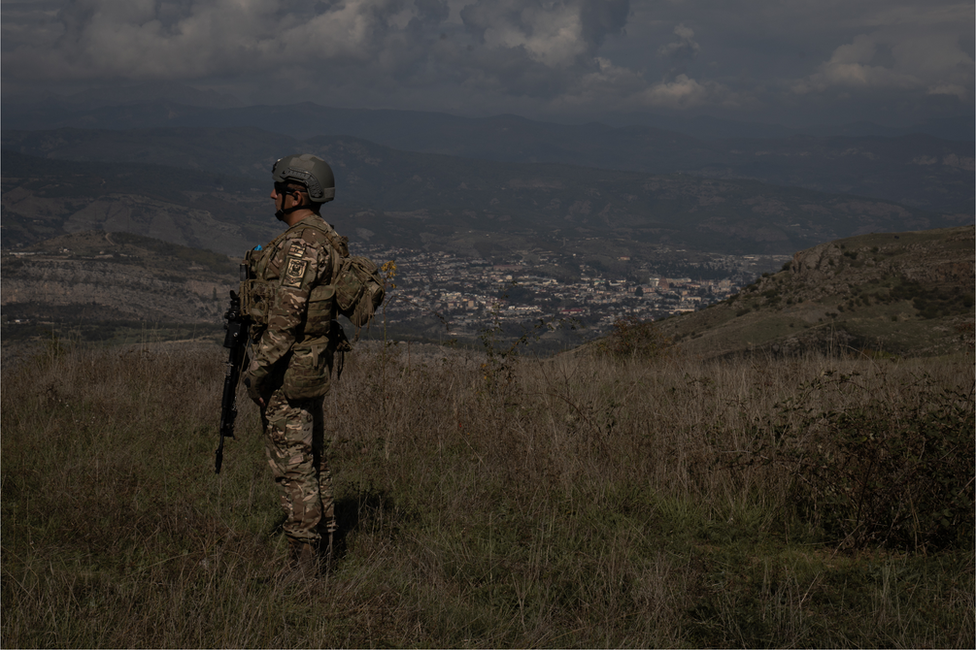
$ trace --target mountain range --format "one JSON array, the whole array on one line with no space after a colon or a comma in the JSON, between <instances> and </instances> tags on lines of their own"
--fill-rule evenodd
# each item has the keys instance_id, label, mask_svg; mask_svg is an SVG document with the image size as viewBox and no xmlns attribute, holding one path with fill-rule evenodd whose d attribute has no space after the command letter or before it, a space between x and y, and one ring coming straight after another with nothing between
<instances>
[{"instance_id":1,"label":"mountain range","mask_svg":"<svg viewBox=\"0 0 976 650\"><path fill-rule=\"evenodd\" d=\"M182 112L194 109L238 109L246 107L246 103L231 95L210 90L203 90L176 81L157 81L150 83L135 83L92 88L69 95L47 93L43 95L6 93L3 97L2 122L4 129L47 129L62 126L93 127L95 121L104 120L104 128L119 128L118 124L104 118L113 112L99 110L113 107L166 104ZM781 138L799 135L826 137L840 136L859 137L897 137L916 134L923 134L942 139L969 142L976 140L976 125L970 115L932 119L913 125L894 127L865 121L842 124L826 124L791 127L778 124L723 119L701 115L667 114L648 112L608 114L604 122L609 126L619 127L642 126L681 133L701 139L744 138ZM369 124L383 123L390 115L403 114L426 119L455 119L446 113L355 109L332 109L332 117L352 119ZM356 135L370 139L368 135L333 130L333 134ZM146 123L121 127L150 126ZM273 130L268 125L250 124Z\"/></svg>"},{"instance_id":2,"label":"mountain range","mask_svg":"<svg viewBox=\"0 0 976 650\"><path fill-rule=\"evenodd\" d=\"M5 334L35 333L46 324L66 325L70 329L81 328L89 336L106 339L116 327L130 326L140 328L177 324L186 328L198 327L208 332L216 331L228 302L228 292L239 280L238 265L223 255L121 232L88 231L58 236L14 252L4 251L2 262L4 276L2 306Z\"/></svg>"},{"instance_id":3,"label":"mountain range","mask_svg":"<svg viewBox=\"0 0 976 650\"><path fill-rule=\"evenodd\" d=\"M787 137L700 139L675 131L640 125L613 127L598 123L568 125L535 121L508 114L485 118L466 118L430 112L330 108L311 103L276 106L193 106L158 100L81 109L62 103L45 104L29 110L4 109L5 146L15 146L12 131L116 130L118 139L134 129L143 134L152 129L161 134L197 129L253 128L303 141L319 136L349 136L398 150L508 163L552 163L591 168L659 174L683 173L712 178L757 180L768 183L887 200L922 209L949 212L973 212L972 176L974 169L974 142L944 140L920 132L891 137L869 136L817 136L794 134ZM280 156L290 140L281 139L276 153Z\"/></svg>"},{"instance_id":4,"label":"mountain range","mask_svg":"<svg viewBox=\"0 0 976 650\"><path fill-rule=\"evenodd\" d=\"M785 254L832 239L864 232L942 227L971 222L971 217L928 212L889 202L734 179L712 179L683 174L658 175L550 164L504 163L394 150L354 138L322 136L304 141L287 141L288 150L308 150L331 161L338 180L337 201L326 206L324 215L356 243L450 251L475 257L502 258L524 251L609 255L644 260L666 253ZM281 226L270 216L269 183L257 179L266 175L285 137L249 129L156 129L140 131L63 130L48 132L16 132L3 134L2 235L4 247L23 245L62 233L98 229L129 232L234 255L271 239Z\"/></svg>"}]
</instances>

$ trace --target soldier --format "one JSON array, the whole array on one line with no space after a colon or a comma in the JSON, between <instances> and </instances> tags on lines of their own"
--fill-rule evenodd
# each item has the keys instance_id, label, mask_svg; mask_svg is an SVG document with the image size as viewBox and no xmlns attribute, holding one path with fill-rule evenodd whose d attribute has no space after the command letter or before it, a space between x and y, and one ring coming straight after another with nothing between
<instances>
[{"instance_id":1,"label":"soldier","mask_svg":"<svg viewBox=\"0 0 976 650\"><path fill-rule=\"evenodd\" d=\"M305 570L315 570L323 530L328 536L328 551L336 528L331 474L324 450L323 398L329 388L337 340L345 340L332 318L334 289L331 285L339 255L348 255L345 243L319 215L322 204L335 198L334 175L326 161L309 154L286 156L275 163L272 170L274 188L270 196L276 206L276 217L287 225L287 230L263 248L257 247L246 256L249 278L241 283L242 306L251 319L251 359L243 380L251 399L259 406L266 437L266 453L286 516L283 528L289 543L291 562Z\"/></svg>"}]
</instances>

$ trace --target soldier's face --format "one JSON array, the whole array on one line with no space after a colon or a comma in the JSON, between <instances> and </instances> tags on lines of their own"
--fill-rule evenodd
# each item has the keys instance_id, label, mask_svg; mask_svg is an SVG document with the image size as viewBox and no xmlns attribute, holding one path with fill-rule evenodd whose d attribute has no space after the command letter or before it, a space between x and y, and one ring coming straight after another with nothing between
<instances>
[{"instance_id":1,"label":"soldier's face","mask_svg":"<svg viewBox=\"0 0 976 650\"><path fill-rule=\"evenodd\" d=\"M276 216L279 220L284 221L287 214L305 206L305 193L297 188L276 182L269 197L274 201L276 212Z\"/></svg>"},{"instance_id":2,"label":"soldier's face","mask_svg":"<svg viewBox=\"0 0 976 650\"><path fill-rule=\"evenodd\" d=\"M271 192L270 197L274 202L276 212L276 216L279 220L283 220L285 215L282 211L289 207L288 197L291 196L286 187L279 187L276 183Z\"/></svg>"}]
</instances>

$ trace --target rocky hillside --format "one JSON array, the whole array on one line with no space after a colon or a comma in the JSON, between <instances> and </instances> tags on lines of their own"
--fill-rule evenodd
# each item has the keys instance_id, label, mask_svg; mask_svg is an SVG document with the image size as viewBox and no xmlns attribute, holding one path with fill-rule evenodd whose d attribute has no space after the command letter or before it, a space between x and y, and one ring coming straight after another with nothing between
<instances>
[{"instance_id":1,"label":"rocky hillside","mask_svg":"<svg viewBox=\"0 0 976 650\"><path fill-rule=\"evenodd\" d=\"M219 325L228 301L228 291L236 285L239 271L236 263L226 256L121 232L111 233L98 231L64 235L24 249L4 252L2 258L3 283L1 299L4 325L35 325L50 322L127 323L162 324L169 323Z\"/></svg>"},{"instance_id":2,"label":"rocky hillside","mask_svg":"<svg viewBox=\"0 0 976 650\"><path fill-rule=\"evenodd\" d=\"M811 349L908 356L940 355L973 348L974 328L974 230L972 226L936 230L863 235L830 242L796 253L780 272L764 276L732 298L701 311L661 321L660 329L686 352L706 358L731 356L752 352L775 355L796 353Z\"/></svg>"}]
</instances>

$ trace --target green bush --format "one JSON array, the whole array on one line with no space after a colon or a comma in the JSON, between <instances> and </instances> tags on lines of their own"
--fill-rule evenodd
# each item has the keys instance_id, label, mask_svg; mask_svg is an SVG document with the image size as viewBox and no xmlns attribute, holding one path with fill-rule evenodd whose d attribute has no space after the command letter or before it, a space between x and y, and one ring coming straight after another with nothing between
<instances>
[{"instance_id":1,"label":"green bush","mask_svg":"<svg viewBox=\"0 0 976 650\"><path fill-rule=\"evenodd\" d=\"M919 397L910 403L893 402L888 395L877 396L865 391L866 398L857 405L822 409L812 406L827 393L847 393L863 391L857 376L831 373L808 384L798 395L780 404L768 423L776 448L765 452L774 462L791 469L791 484L787 496L799 515L821 530L830 542L846 547L881 546L917 550L969 547L973 544L974 518L973 469L975 415L971 393L940 385L925 374L906 389Z\"/></svg>"}]
</instances>

